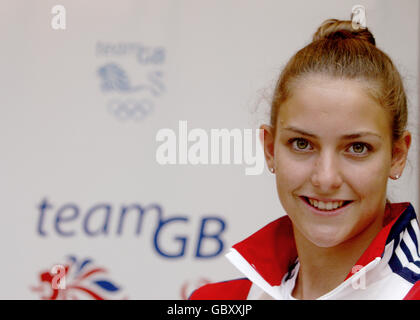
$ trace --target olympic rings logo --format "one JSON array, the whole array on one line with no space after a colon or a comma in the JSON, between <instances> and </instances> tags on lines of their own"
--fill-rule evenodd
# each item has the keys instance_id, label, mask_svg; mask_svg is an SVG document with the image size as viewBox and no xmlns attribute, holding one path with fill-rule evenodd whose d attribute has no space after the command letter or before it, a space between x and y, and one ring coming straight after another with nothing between
<instances>
[{"instance_id":1,"label":"olympic rings logo","mask_svg":"<svg viewBox=\"0 0 420 320\"><path fill-rule=\"evenodd\" d=\"M127 100L119 99L111 99L107 105L108 111L120 120L124 121L130 119L136 121L140 121L147 117L154 109L154 105L153 102L147 99L136 100L134 99L125 99Z\"/></svg>"}]
</instances>

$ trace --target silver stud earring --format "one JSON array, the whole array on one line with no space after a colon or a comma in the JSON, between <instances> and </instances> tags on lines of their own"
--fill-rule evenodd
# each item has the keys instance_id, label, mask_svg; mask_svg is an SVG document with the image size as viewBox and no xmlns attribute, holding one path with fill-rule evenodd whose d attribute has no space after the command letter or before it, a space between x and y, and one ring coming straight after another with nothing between
<instances>
[{"instance_id":1,"label":"silver stud earring","mask_svg":"<svg viewBox=\"0 0 420 320\"><path fill-rule=\"evenodd\" d=\"M276 172L275 171L274 167L270 167L272 168L269 168L269 171L272 173Z\"/></svg>"},{"instance_id":2,"label":"silver stud earring","mask_svg":"<svg viewBox=\"0 0 420 320\"><path fill-rule=\"evenodd\" d=\"M397 174L396 176L395 174L395 179L399 179L400 176Z\"/></svg>"}]
</instances>

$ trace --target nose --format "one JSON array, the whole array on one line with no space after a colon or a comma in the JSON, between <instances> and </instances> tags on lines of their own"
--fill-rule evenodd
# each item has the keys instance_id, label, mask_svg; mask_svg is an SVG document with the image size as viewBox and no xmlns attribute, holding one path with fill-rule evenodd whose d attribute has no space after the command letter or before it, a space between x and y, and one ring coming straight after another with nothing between
<instances>
[{"instance_id":1,"label":"nose","mask_svg":"<svg viewBox=\"0 0 420 320\"><path fill-rule=\"evenodd\" d=\"M324 152L320 152L316 160L311 177L311 181L314 187L316 187L319 192L327 194L337 189L342 185L343 181L340 168L339 160L334 152L325 150Z\"/></svg>"}]
</instances>

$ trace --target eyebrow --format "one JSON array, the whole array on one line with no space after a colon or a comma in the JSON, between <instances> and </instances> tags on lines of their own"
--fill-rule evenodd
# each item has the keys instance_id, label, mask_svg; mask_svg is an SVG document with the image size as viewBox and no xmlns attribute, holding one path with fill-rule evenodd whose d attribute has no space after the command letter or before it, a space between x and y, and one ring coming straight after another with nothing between
<instances>
[{"instance_id":1,"label":"eyebrow","mask_svg":"<svg viewBox=\"0 0 420 320\"><path fill-rule=\"evenodd\" d=\"M341 139L350 140L372 135L377 137L381 139L382 141L383 137L378 134L373 132L367 131L363 131L359 132L354 133L341 136ZM300 134L314 138L319 138L316 135L298 128L292 126L281 128L284 130L292 131Z\"/></svg>"}]
</instances>

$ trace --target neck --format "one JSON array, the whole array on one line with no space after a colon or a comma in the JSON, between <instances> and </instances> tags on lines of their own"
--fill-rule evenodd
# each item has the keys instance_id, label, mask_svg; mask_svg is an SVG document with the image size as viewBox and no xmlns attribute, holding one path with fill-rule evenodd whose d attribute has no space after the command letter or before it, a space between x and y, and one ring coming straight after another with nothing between
<instances>
[{"instance_id":1,"label":"neck","mask_svg":"<svg viewBox=\"0 0 420 320\"><path fill-rule=\"evenodd\" d=\"M297 251L299 257L300 267L295 286L291 295L298 299L315 299L327 293L335 288L345 280L346 276L350 273L352 268L369 245L382 228L383 215L380 215L363 231L354 237L339 244L333 247L318 247L303 236L297 228L293 227Z\"/></svg>"}]
</instances>

